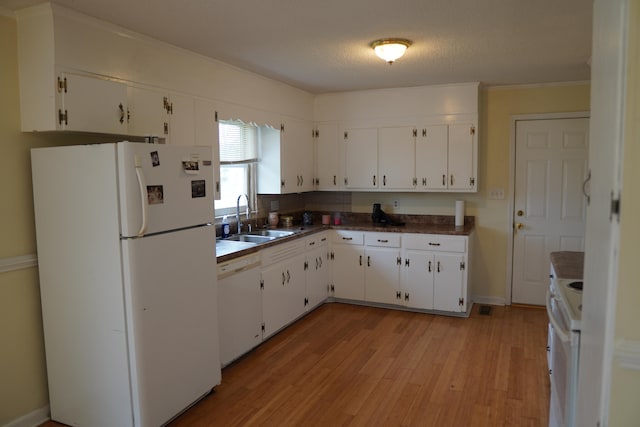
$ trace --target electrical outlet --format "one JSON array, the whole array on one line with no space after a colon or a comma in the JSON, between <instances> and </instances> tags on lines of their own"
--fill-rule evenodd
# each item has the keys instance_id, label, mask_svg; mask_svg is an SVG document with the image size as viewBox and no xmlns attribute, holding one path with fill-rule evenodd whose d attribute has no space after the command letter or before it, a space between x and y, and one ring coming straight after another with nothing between
<instances>
[{"instance_id":1,"label":"electrical outlet","mask_svg":"<svg viewBox=\"0 0 640 427\"><path fill-rule=\"evenodd\" d=\"M489 190L489 199L502 200L506 197L505 196L504 189L500 188L494 188Z\"/></svg>"},{"instance_id":2,"label":"electrical outlet","mask_svg":"<svg viewBox=\"0 0 640 427\"><path fill-rule=\"evenodd\" d=\"M398 208L399 206L399 202L398 200L394 200L393 203L393 208Z\"/></svg>"}]
</instances>

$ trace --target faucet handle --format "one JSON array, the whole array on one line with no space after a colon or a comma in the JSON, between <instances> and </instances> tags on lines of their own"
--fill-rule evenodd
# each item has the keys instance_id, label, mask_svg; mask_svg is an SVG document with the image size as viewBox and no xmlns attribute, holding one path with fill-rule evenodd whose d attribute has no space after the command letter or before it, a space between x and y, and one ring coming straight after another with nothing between
<instances>
[{"instance_id":1,"label":"faucet handle","mask_svg":"<svg viewBox=\"0 0 640 427\"><path fill-rule=\"evenodd\" d=\"M252 224L250 223L247 224L248 228L248 232L251 233L252 231Z\"/></svg>"}]
</instances>

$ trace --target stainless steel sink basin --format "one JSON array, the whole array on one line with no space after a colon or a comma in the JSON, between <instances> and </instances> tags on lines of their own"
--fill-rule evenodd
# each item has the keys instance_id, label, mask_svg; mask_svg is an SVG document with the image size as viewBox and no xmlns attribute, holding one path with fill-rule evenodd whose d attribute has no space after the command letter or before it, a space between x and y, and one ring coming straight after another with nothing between
<instances>
[{"instance_id":1,"label":"stainless steel sink basin","mask_svg":"<svg viewBox=\"0 0 640 427\"><path fill-rule=\"evenodd\" d=\"M235 241L253 243L262 243L270 241L277 238L274 236L268 236L249 234L243 234L239 235L234 235L224 240L231 241Z\"/></svg>"},{"instance_id":2,"label":"stainless steel sink basin","mask_svg":"<svg viewBox=\"0 0 640 427\"><path fill-rule=\"evenodd\" d=\"M274 238L279 238L289 236L295 234L295 232L293 231L279 230L257 230L249 233L246 235L255 236L260 236Z\"/></svg>"}]
</instances>

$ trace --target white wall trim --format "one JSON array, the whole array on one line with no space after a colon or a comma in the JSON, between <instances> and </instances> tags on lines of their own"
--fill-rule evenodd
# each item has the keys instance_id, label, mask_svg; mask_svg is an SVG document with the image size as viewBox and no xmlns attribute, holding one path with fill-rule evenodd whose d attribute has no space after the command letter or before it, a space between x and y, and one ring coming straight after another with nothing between
<instances>
[{"instance_id":1,"label":"white wall trim","mask_svg":"<svg viewBox=\"0 0 640 427\"><path fill-rule=\"evenodd\" d=\"M619 366L625 369L640 371L640 341L635 341L622 339L616 344L615 353L615 357L617 358Z\"/></svg>"},{"instance_id":2,"label":"white wall trim","mask_svg":"<svg viewBox=\"0 0 640 427\"><path fill-rule=\"evenodd\" d=\"M488 90L500 90L521 89L534 88L547 87L570 86L580 86L589 84L592 82L589 80L584 80L582 81L554 82L542 83L519 84L507 85L485 85L484 87Z\"/></svg>"},{"instance_id":3,"label":"white wall trim","mask_svg":"<svg viewBox=\"0 0 640 427\"><path fill-rule=\"evenodd\" d=\"M505 305L505 298L501 297L487 296L472 295L472 300L474 304L485 304L503 306Z\"/></svg>"},{"instance_id":4,"label":"white wall trim","mask_svg":"<svg viewBox=\"0 0 640 427\"><path fill-rule=\"evenodd\" d=\"M0 258L0 273L30 268L34 267L38 265L37 254L29 254L27 255L4 258Z\"/></svg>"},{"instance_id":5,"label":"white wall trim","mask_svg":"<svg viewBox=\"0 0 640 427\"><path fill-rule=\"evenodd\" d=\"M45 422L50 420L50 408L48 404L8 423L3 427L35 427L40 425Z\"/></svg>"},{"instance_id":6,"label":"white wall trim","mask_svg":"<svg viewBox=\"0 0 640 427\"><path fill-rule=\"evenodd\" d=\"M516 125L518 121L533 120L565 119L574 118L590 118L590 111L583 111L581 112L570 112L550 113L528 114L512 115L510 119L509 170L509 188L507 192L508 196L508 224L512 225L514 221L515 181L516 147ZM513 241L514 233L513 226L509 226L507 246L505 303L510 306L512 302L513 266Z\"/></svg>"}]
</instances>

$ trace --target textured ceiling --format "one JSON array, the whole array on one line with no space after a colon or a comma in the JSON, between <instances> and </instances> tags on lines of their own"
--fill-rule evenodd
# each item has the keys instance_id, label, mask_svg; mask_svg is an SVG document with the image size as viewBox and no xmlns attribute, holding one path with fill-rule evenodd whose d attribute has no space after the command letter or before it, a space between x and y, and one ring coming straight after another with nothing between
<instances>
[{"instance_id":1,"label":"textured ceiling","mask_svg":"<svg viewBox=\"0 0 640 427\"><path fill-rule=\"evenodd\" d=\"M590 72L592 0L399 0L393 3L386 0L132 0L54 0L59 4L138 32L315 93L378 88L415 86L477 81L490 85L546 83L589 80ZM405 56L391 66L376 57L369 45L374 39L399 36L414 41ZM13 10L41 2L37 0L0 0L0 7Z\"/></svg>"}]
</instances>

